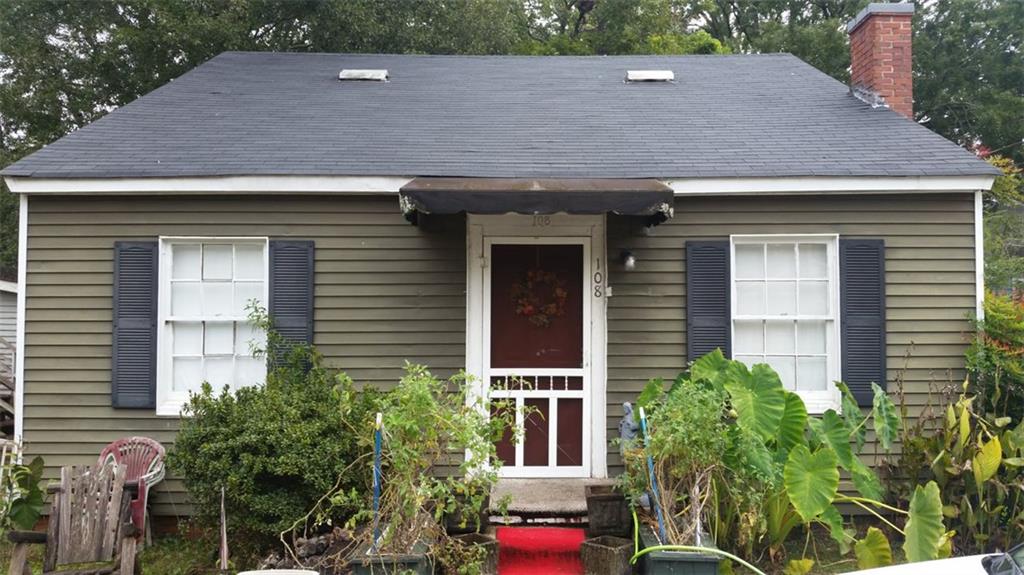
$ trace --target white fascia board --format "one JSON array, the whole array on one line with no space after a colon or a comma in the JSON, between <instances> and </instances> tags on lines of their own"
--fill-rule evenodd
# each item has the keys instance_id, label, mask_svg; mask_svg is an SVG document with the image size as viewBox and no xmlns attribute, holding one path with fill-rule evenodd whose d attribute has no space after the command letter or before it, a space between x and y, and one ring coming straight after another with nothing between
<instances>
[{"instance_id":1,"label":"white fascia board","mask_svg":"<svg viewBox=\"0 0 1024 575\"><path fill-rule=\"evenodd\" d=\"M910 177L790 177L768 178L702 178L670 179L662 180L680 196L744 195L749 194L794 194L849 193L900 193L923 192L971 192L990 189L994 180L993 176L914 176Z\"/></svg>"},{"instance_id":2,"label":"white fascia board","mask_svg":"<svg viewBox=\"0 0 1024 575\"><path fill-rule=\"evenodd\" d=\"M0 280L0 291L5 292L14 293L18 293L18 284L15 282Z\"/></svg>"},{"instance_id":3,"label":"white fascia board","mask_svg":"<svg viewBox=\"0 0 1024 575\"><path fill-rule=\"evenodd\" d=\"M16 441L24 441L24 410L25 382L24 373L26 338L26 294L29 204L29 196L22 195L19 199L18 262L18 283L19 289L17 294L16 305L15 382L15 413L14 436Z\"/></svg>"},{"instance_id":4,"label":"white fascia board","mask_svg":"<svg viewBox=\"0 0 1024 575\"><path fill-rule=\"evenodd\" d=\"M43 178L8 176L4 179L12 192L23 194L262 194L284 193L365 194L394 193L414 178L403 176L232 176L196 177L107 178Z\"/></svg>"}]
</instances>

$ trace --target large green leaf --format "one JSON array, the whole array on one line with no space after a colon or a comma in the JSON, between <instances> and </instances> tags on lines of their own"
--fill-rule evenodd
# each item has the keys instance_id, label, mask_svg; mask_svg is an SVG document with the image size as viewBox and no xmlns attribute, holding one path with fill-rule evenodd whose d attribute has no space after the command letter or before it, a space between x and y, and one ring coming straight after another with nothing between
<instances>
[{"instance_id":1,"label":"large green leaf","mask_svg":"<svg viewBox=\"0 0 1024 575\"><path fill-rule=\"evenodd\" d=\"M640 420L640 408L644 409L648 414L652 411L652 407L661 400L664 394L665 384L663 378L654 378L649 380L637 398L637 409L634 410L634 418L638 423Z\"/></svg>"},{"instance_id":2,"label":"large green leaf","mask_svg":"<svg viewBox=\"0 0 1024 575\"><path fill-rule=\"evenodd\" d=\"M795 393L786 391L785 396L785 405L779 428L777 439L777 445L782 449L788 452L794 445L805 443L805 431L807 424L808 416L803 400Z\"/></svg>"},{"instance_id":3,"label":"large green leaf","mask_svg":"<svg viewBox=\"0 0 1024 575\"><path fill-rule=\"evenodd\" d=\"M852 439L855 443L858 452L861 450L866 440L867 427L864 423L865 417L857 401L853 396L846 384L842 382L835 382L841 393L841 401L842 417L848 428Z\"/></svg>"},{"instance_id":4,"label":"large green leaf","mask_svg":"<svg viewBox=\"0 0 1024 575\"><path fill-rule=\"evenodd\" d=\"M785 408L785 391L777 374L767 364L757 364L750 371L741 362L735 361L729 365L729 378L725 385L737 414L737 423L764 440L769 440L776 437Z\"/></svg>"},{"instance_id":5,"label":"large green leaf","mask_svg":"<svg viewBox=\"0 0 1024 575\"><path fill-rule=\"evenodd\" d=\"M836 542L840 549L840 555L846 555L850 550L850 544L853 538L852 532L844 527L842 516L834 505L830 505L819 517L819 521L828 527L831 538Z\"/></svg>"},{"instance_id":6,"label":"large green leaf","mask_svg":"<svg viewBox=\"0 0 1024 575\"><path fill-rule=\"evenodd\" d=\"M852 461L852 465L849 469L854 486L863 497L877 501L881 501L884 496L884 490L876 472L855 456Z\"/></svg>"},{"instance_id":7,"label":"large green leaf","mask_svg":"<svg viewBox=\"0 0 1024 575\"><path fill-rule=\"evenodd\" d=\"M859 569L868 569L887 566L892 564L892 553L890 543L882 531L873 526L868 528L867 532L864 538L856 542L854 549L857 560L857 565Z\"/></svg>"},{"instance_id":8,"label":"large green leaf","mask_svg":"<svg viewBox=\"0 0 1024 575\"><path fill-rule=\"evenodd\" d=\"M721 350L717 348L715 350L702 356L693 362L690 368L691 379L695 381L707 381L717 389L721 390L728 376L728 372L731 361L725 357Z\"/></svg>"},{"instance_id":9,"label":"large green leaf","mask_svg":"<svg viewBox=\"0 0 1024 575\"><path fill-rule=\"evenodd\" d=\"M814 520L830 506L837 493L839 482L838 460L834 452L829 447L822 448L813 453L805 445L797 445L791 450L784 469L784 483L791 502L805 523Z\"/></svg>"},{"instance_id":10,"label":"large green leaf","mask_svg":"<svg viewBox=\"0 0 1024 575\"><path fill-rule=\"evenodd\" d=\"M998 470L1002 460L1002 448L998 437L994 437L989 441L982 444L976 455L972 459L971 465L976 485L980 491L984 483L993 477Z\"/></svg>"},{"instance_id":11,"label":"large green leaf","mask_svg":"<svg viewBox=\"0 0 1024 575\"><path fill-rule=\"evenodd\" d=\"M894 442L898 439L901 426L900 418L897 408L885 391L872 381L872 386L874 393L873 399L874 417L874 426L879 443L886 452L890 451Z\"/></svg>"},{"instance_id":12,"label":"large green leaf","mask_svg":"<svg viewBox=\"0 0 1024 575\"><path fill-rule=\"evenodd\" d=\"M917 486L911 499L908 511L909 517L905 526L905 539L903 547L907 560L911 562L932 560L938 557L945 529L942 520L942 505L938 486L934 481L930 481L924 486Z\"/></svg>"},{"instance_id":13,"label":"large green leaf","mask_svg":"<svg viewBox=\"0 0 1024 575\"><path fill-rule=\"evenodd\" d=\"M830 408L820 418L820 425L815 426L815 432L820 443L829 446L835 453L840 463L846 470L851 470L852 462L854 458L850 443L850 437L848 428L838 414Z\"/></svg>"}]
</instances>

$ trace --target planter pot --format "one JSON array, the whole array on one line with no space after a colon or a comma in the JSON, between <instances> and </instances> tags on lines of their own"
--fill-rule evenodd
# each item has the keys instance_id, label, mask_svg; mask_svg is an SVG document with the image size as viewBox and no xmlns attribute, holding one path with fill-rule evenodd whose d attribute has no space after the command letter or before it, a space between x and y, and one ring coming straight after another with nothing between
<instances>
[{"instance_id":1,"label":"planter pot","mask_svg":"<svg viewBox=\"0 0 1024 575\"><path fill-rule=\"evenodd\" d=\"M634 544L630 539L606 535L585 540L581 545L580 552L585 575L630 575L634 571L629 561L633 554Z\"/></svg>"},{"instance_id":2,"label":"planter pot","mask_svg":"<svg viewBox=\"0 0 1024 575\"><path fill-rule=\"evenodd\" d=\"M361 545L348 557L346 565L354 575L406 575L410 573L417 575L433 575L433 561L427 553L429 547L424 543L420 542L415 545L413 553L404 554L382 553L370 553L368 545Z\"/></svg>"},{"instance_id":3,"label":"planter pot","mask_svg":"<svg viewBox=\"0 0 1024 575\"><path fill-rule=\"evenodd\" d=\"M655 551L641 556L641 572L645 575L717 575L720 557L716 555L700 553L673 551ZM648 526L642 526L640 531L641 543L643 548L653 547L659 544L654 532Z\"/></svg>"},{"instance_id":4,"label":"planter pot","mask_svg":"<svg viewBox=\"0 0 1024 575\"><path fill-rule=\"evenodd\" d=\"M498 575L499 542L496 538L488 535L477 533L469 533L467 534L455 536L454 539L461 544L468 546L476 546L484 549L485 554L484 559L481 565L480 575Z\"/></svg>"},{"instance_id":5,"label":"planter pot","mask_svg":"<svg viewBox=\"0 0 1024 575\"><path fill-rule=\"evenodd\" d=\"M625 496L613 485L587 485L585 490L588 518L588 525L586 532L589 537L597 537L603 535L628 535L631 525L631 517Z\"/></svg>"},{"instance_id":6,"label":"planter pot","mask_svg":"<svg viewBox=\"0 0 1024 575\"><path fill-rule=\"evenodd\" d=\"M466 518L465 525L461 525L463 521L463 514L457 511L453 513L444 515L444 523L446 532L451 535L473 533L477 533L488 526L490 514L490 496L484 498L483 504L476 518L472 517ZM460 504L465 504L465 499L460 496L455 496Z\"/></svg>"}]
</instances>

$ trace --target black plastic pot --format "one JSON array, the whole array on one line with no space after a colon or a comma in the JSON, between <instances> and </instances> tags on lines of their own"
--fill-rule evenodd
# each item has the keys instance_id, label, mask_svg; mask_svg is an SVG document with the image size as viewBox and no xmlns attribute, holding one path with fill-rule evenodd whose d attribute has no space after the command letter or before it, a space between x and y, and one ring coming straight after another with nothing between
<instances>
[{"instance_id":1,"label":"black plastic pot","mask_svg":"<svg viewBox=\"0 0 1024 575\"><path fill-rule=\"evenodd\" d=\"M717 575L720 559L719 555L701 553L659 550L645 554L640 559L641 573L645 575ZM657 538L651 529L645 525L640 528L641 545L644 549L659 545Z\"/></svg>"},{"instance_id":2,"label":"black plastic pot","mask_svg":"<svg viewBox=\"0 0 1024 575\"><path fill-rule=\"evenodd\" d=\"M498 575L499 541L494 537L479 533L467 533L469 534L460 535L453 537L457 542L469 546L477 546L483 548L485 552L484 560L481 566L480 575Z\"/></svg>"},{"instance_id":3,"label":"black plastic pot","mask_svg":"<svg viewBox=\"0 0 1024 575\"><path fill-rule=\"evenodd\" d=\"M370 554L368 545L361 545L348 557L346 565L354 575L405 575L411 573L418 575L432 575L434 571L434 564L427 552L428 548L427 544L420 542L415 545L412 553L397 554L389 553Z\"/></svg>"},{"instance_id":4,"label":"black plastic pot","mask_svg":"<svg viewBox=\"0 0 1024 575\"><path fill-rule=\"evenodd\" d=\"M625 496L613 485L587 485L585 490L588 518L588 526L586 530L588 537L597 537L603 535L612 535L623 536L628 534L631 526L631 517Z\"/></svg>"},{"instance_id":5,"label":"black plastic pot","mask_svg":"<svg viewBox=\"0 0 1024 575\"><path fill-rule=\"evenodd\" d=\"M634 544L630 539L606 535L588 539L581 544L581 559L585 575L631 575L634 570L629 561L633 554Z\"/></svg>"}]
</instances>

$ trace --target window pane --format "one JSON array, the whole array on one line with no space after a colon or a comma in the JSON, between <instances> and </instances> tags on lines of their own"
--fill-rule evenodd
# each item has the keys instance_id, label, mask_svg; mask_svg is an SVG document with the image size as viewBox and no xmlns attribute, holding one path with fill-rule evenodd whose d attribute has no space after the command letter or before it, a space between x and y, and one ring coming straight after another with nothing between
<instances>
[{"instance_id":1,"label":"window pane","mask_svg":"<svg viewBox=\"0 0 1024 575\"><path fill-rule=\"evenodd\" d=\"M263 282L236 282L234 286L234 314L238 316L248 316L247 306L251 300L255 300L262 305L263 293Z\"/></svg>"},{"instance_id":2,"label":"window pane","mask_svg":"<svg viewBox=\"0 0 1024 575\"><path fill-rule=\"evenodd\" d=\"M827 246L823 244L800 244L799 249L800 278L825 279L828 277L827 270Z\"/></svg>"},{"instance_id":3,"label":"window pane","mask_svg":"<svg viewBox=\"0 0 1024 575\"><path fill-rule=\"evenodd\" d=\"M266 336L263 330L259 329L247 322L237 322L236 327L235 355L251 355L252 345L255 345L257 349L265 349L266 345Z\"/></svg>"},{"instance_id":4,"label":"window pane","mask_svg":"<svg viewBox=\"0 0 1024 575\"><path fill-rule=\"evenodd\" d=\"M819 391L826 390L828 385L827 366L825 357L800 357L798 360L798 389L806 391L810 390Z\"/></svg>"},{"instance_id":5,"label":"window pane","mask_svg":"<svg viewBox=\"0 0 1024 575\"><path fill-rule=\"evenodd\" d=\"M205 344L204 353L207 355L231 355L233 352L233 346L235 338L234 329L234 324L230 322L206 322L205 327Z\"/></svg>"},{"instance_id":6,"label":"window pane","mask_svg":"<svg viewBox=\"0 0 1024 575\"><path fill-rule=\"evenodd\" d=\"M205 378L215 390L227 385L232 385L234 380L233 367L233 357L216 357L204 359L205 374Z\"/></svg>"},{"instance_id":7,"label":"window pane","mask_svg":"<svg viewBox=\"0 0 1024 575\"><path fill-rule=\"evenodd\" d=\"M756 364L765 363L764 357L759 355L736 355L735 359L743 363L749 367L751 367Z\"/></svg>"},{"instance_id":8,"label":"window pane","mask_svg":"<svg viewBox=\"0 0 1024 575\"><path fill-rule=\"evenodd\" d=\"M828 282L822 281L804 281L800 283L800 313L803 315L825 315L829 314L828 296Z\"/></svg>"},{"instance_id":9,"label":"window pane","mask_svg":"<svg viewBox=\"0 0 1024 575\"><path fill-rule=\"evenodd\" d=\"M172 252L172 279L200 279L201 273L201 249L199 244L172 244L171 248Z\"/></svg>"},{"instance_id":10,"label":"window pane","mask_svg":"<svg viewBox=\"0 0 1024 575\"><path fill-rule=\"evenodd\" d=\"M796 300L797 291L796 288L796 282L769 282L767 289L767 306L766 313L769 315L795 315L797 311Z\"/></svg>"},{"instance_id":11,"label":"window pane","mask_svg":"<svg viewBox=\"0 0 1024 575\"><path fill-rule=\"evenodd\" d=\"M738 282L736 286L737 294L737 313L741 315L761 315L765 312L764 303L764 283L758 282Z\"/></svg>"},{"instance_id":12,"label":"window pane","mask_svg":"<svg viewBox=\"0 0 1024 575\"><path fill-rule=\"evenodd\" d=\"M798 332L798 353L803 354L825 354L827 342L826 321L800 321L797 326Z\"/></svg>"},{"instance_id":13,"label":"window pane","mask_svg":"<svg viewBox=\"0 0 1024 575\"><path fill-rule=\"evenodd\" d=\"M183 323L177 322L172 324L173 336L173 355L202 355L203 345L203 329L201 323Z\"/></svg>"},{"instance_id":14,"label":"window pane","mask_svg":"<svg viewBox=\"0 0 1024 575\"><path fill-rule=\"evenodd\" d=\"M780 321L768 321L765 326L766 334L766 352L770 353L791 354L795 353L795 325L790 321L778 322Z\"/></svg>"},{"instance_id":15,"label":"window pane","mask_svg":"<svg viewBox=\"0 0 1024 575\"><path fill-rule=\"evenodd\" d=\"M796 277L796 259L795 244L767 244L767 276L770 278L785 278L787 279Z\"/></svg>"},{"instance_id":16,"label":"window pane","mask_svg":"<svg viewBox=\"0 0 1024 575\"><path fill-rule=\"evenodd\" d=\"M236 359L234 388L256 385L264 382L265 378L265 364L263 358L244 357L240 357Z\"/></svg>"},{"instance_id":17,"label":"window pane","mask_svg":"<svg viewBox=\"0 0 1024 575\"><path fill-rule=\"evenodd\" d=\"M735 262L736 264L735 277L743 279L759 279L764 278L764 246L761 244L737 244L735 247Z\"/></svg>"},{"instance_id":18,"label":"window pane","mask_svg":"<svg viewBox=\"0 0 1024 575\"><path fill-rule=\"evenodd\" d=\"M204 244L203 249L203 279L231 279L232 275L232 250L233 246L229 244Z\"/></svg>"},{"instance_id":19,"label":"window pane","mask_svg":"<svg viewBox=\"0 0 1024 575\"><path fill-rule=\"evenodd\" d=\"M200 282L172 282L171 287L171 315L181 317L195 317L201 315Z\"/></svg>"},{"instance_id":20,"label":"window pane","mask_svg":"<svg viewBox=\"0 0 1024 575\"><path fill-rule=\"evenodd\" d=\"M245 279L262 280L264 277L264 268L263 245L243 244L239 244L235 246L235 279Z\"/></svg>"},{"instance_id":21,"label":"window pane","mask_svg":"<svg viewBox=\"0 0 1024 575\"><path fill-rule=\"evenodd\" d=\"M202 306L204 315L210 317L223 316L227 316L232 314L234 310L233 305L233 290L231 282L204 282L203 287L203 301Z\"/></svg>"},{"instance_id":22,"label":"window pane","mask_svg":"<svg viewBox=\"0 0 1024 575\"><path fill-rule=\"evenodd\" d=\"M793 357L772 356L768 356L766 362L778 373L784 388L791 390L795 390L795 362Z\"/></svg>"},{"instance_id":23,"label":"window pane","mask_svg":"<svg viewBox=\"0 0 1024 575\"><path fill-rule=\"evenodd\" d=\"M198 358L174 358L172 366L173 375L172 382L172 390L176 392L182 392L198 390L203 382L202 365L202 359Z\"/></svg>"},{"instance_id":24,"label":"window pane","mask_svg":"<svg viewBox=\"0 0 1024 575\"><path fill-rule=\"evenodd\" d=\"M736 354L759 354L764 352L764 343L763 322L759 321L737 321L735 325L735 336L736 340L734 344Z\"/></svg>"}]
</instances>

